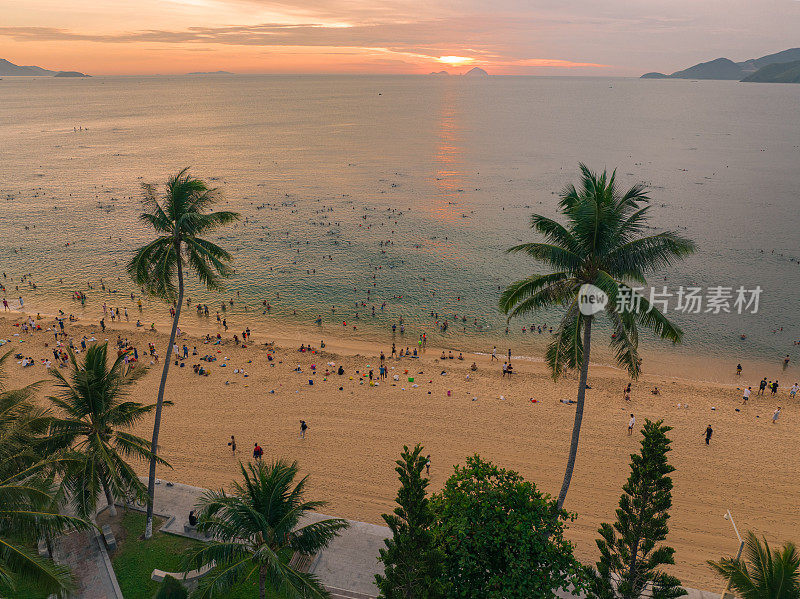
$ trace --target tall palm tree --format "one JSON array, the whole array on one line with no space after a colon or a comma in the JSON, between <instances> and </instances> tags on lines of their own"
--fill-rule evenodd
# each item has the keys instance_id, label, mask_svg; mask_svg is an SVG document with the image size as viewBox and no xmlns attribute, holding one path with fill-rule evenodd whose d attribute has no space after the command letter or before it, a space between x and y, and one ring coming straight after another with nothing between
<instances>
[{"instance_id":1,"label":"tall palm tree","mask_svg":"<svg viewBox=\"0 0 800 599\"><path fill-rule=\"evenodd\" d=\"M560 510L568 492L576 457L584 406L589 364L593 315L582 314L579 302L581 286L589 283L602 290L609 298L604 310L616 333L611 343L618 364L626 369L634 380L640 373L638 346L638 326L649 328L659 337L677 343L682 339L682 332L645 298L636 292L634 286L646 284L645 275L669 265L694 251L694 243L670 230L651 236L642 236L650 207L645 188L637 184L621 194L617 188L614 172L609 176L605 171L599 176L580 163L581 183L579 188L569 184L561 193L559 206L566 225L540 215L532 215L531 226L545 241L521 244L510 248L509 252L526 254L549 268L550 273L533 275L509 285L502 294L499 308L511 318L559 305L566 309L547 349L546 360L555 380L569 369L580 368L577 403L568 461L557 504Z\"/></svg>"},{"instance_id":2,"label":"tall palm tree","mask_svg":"<svg viewBox=\"0 0 800 599\"><path fill-rule=\"evenodd\" d=\"M59 454L43 459L40 452L50 421L49 411L35 405L30 401L37 386L32 385L16 390L7 390L0 379L0 596L10 593L21 583L30 585L44 592L62 594L73 587L69 570L41 557L29 549L30 539L50 538L69 529L84 529L89 526L86 521L58 514L57 488L52 484L52 472L65 464ZM9 354L0 357L0 374Z\"/></svg>"},{"instance_id":3,"label":"tall palm tree","mask_svg":"<svg viewBox=\"0 0 800 599\"><path fill-rule=\"evenodd\" d=\"M800 553L794 543L786 542L781 549L771 549L765 538L762 544L753 532L748 532L745 544L746 560L723 558L718 562L708 561L712 569L728 581L730 586L740 599L800 599Z\"/></svg>"},{"instance_id":4,"label":"tall palm tree","mask_svg":"<svg viewBox=\"0 0 800 599\"><path fill-rule=\"evenodd\" d=\"M146 489L126 459L131 458L143 460L157 459L161 463L167 465L164 460L152 454L147 440L127 431L155 408L155 404L146 405L126 400L132 386L147 371L142 367L128 369L121 355L109 366L107 356L107 343L91 345L79 364L73 351L69 351L71 367L67 375L56 369L51 370L58 393L48 398L60 412L51 419L48 442L51 447L70 450L75 462L63 471L63 483L70 496L77 515L83 518L91 518L96 511L98 495L103 492L112 515L116 515L115 500L125 498L131 492L143 501L146 497Z\"/></svg>"},{"instance_id":5,"label":"tall palm tree","mask_svg":"<svg viewBox=\"0 0 800 599\"><path fill-rule=\"evenodd\" d=\"M259 462L240 465L243 482L233 482L233 492L230 496L223 491L207 491L199 502L198 530L210 533L214 539L187 555L186 566L197 568L213 564L215 569L203 578L197 593L197 597L210 597L222 594L233 586L258 574L260 599L265 599L267 589L289 599L312 598L328 598L329 594L313 575L296 571L289 562L293 552L310 556L324 549L348 524L346 520L327 519L311 523L300 522L307 513L315 511L326 503L304 499L307 476L294 484L299 465L280 460L270 464Z\"/></svg>"},{"instance_id":6,"label":"tall palm tree","mask_svg":"<svg viewBox=\"0 0 800 599\"><path fill-rule=\"evenodd\" d=\"M210 290L222 289L222 279L231 274L229 253L215 244L199 236L239 219L239 214L227 211L207 212L219 198L218 190L208 188L204 182L189 175L187 167L167 181L164 195L159 199L155 186L144 184L143 198L146 211L139 218L158 234L157 238L138 250L129 263L127 268L134 282L149 294L167 301L177 302L158 392L151 448L153 456L150 461L145 539L152 537L152 526L158 444L162 406L172 350L175 340L184 297L184 267L188 268L196 274L202 284Z\"/></svg>"}]
</instances>

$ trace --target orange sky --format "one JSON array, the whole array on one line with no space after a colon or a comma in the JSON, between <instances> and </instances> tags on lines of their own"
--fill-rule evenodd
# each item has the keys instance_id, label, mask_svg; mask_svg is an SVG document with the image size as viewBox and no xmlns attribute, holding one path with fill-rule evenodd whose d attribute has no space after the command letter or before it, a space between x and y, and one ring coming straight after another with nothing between
<instances>
[{"instance_id":1,"label":"orange sky","mask_svg":"<svg viewBox=\"0 0 800 599\"><path fill-rule=\"evenodd\" d=\"M800 27L800 3L796 0L734 0L698 2L694 0L606 0L602 5L593 0L492 0L246 0L25 0L0 0L0 56L17 64L36 65L56 70L78 70L94 74L145 74L224 70L242 73L308 73L331 72L376 73L421 73L445 69L456 74L478 65L493 74L584 75L635 75L644 70L673 70L723 54L740 60L789 47ZM765 17L771 4L783 10L780 18Z\"/></svg>"}]
</instances>

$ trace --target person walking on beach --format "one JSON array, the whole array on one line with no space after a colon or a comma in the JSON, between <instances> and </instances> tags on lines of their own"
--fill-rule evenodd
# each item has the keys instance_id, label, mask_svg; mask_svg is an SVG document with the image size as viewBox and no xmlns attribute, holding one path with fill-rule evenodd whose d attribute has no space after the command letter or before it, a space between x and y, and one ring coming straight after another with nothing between
<instances>
[{"instance_id":1,"label":"person walking on beach","mask_svg":"<svg viewBox=\"0 0 800 599\"><path fill-rule=\"evenodd\" d=\"M747 405L747 401L749 400L751 393L751 387L749 387L744 390L743 395L743 405Z\"/></svg>"},{"instance_id":2,"label":"person walking on beach","mask_svg":"<svg viewBox=\"0 0 800 599\"><path fill-rule=\"evenodd\" d=\"M426 475L429 476L430 474L431 457L429 453L426 457L425 465L426 469Z\"/></svg>"},{"instance_id":3,"label":"person walking on beach","mask_svg":"<svg viewBox=\"0 0 800 599\"><path fill-rule=\"evenodd\" d=\"M781 407L779 406L774 412L772 416L772 424L776 424L781 413Z\"/></svg>"},{"instance_id":4,"label":"person walking on beach","mask_svg":"<svg viewBox=\"0 0 800 599\"><path fill-rule=\"evenodd\" d=\"M103 332L105 332L106 326L103 318L102 320L101 318L100 322L101 328Z\"/></svg>"},{"instance_id":5,"label":"person walking on beach","mask_svg":"<svg viewBox=\"0 0 800 599\"><path fill-rule=\"evenodd\" d=\"M790 358L788 354L787 354L784 359L783 362L783 369L786 370L789 364L790 360Z\"/></svg>"},{"instance_id":6,"label":"person walking on beach","mask_svg":"<svg viewBox=\"0 0 800 599\"><path fill-rule=\"evenodd\" d=\"M392 343L391 357L397 357L397 352L395 343Z\"/></svg>"},{"instance_id":7,"label":"person walking on beach","mask_svg":"<svg viewBox=\"0 0 800 599\"><path fill-rule=\"evenodd\" d=\"M234 456L235 456L236 452L236 443L234 435L231 435L231 439L228 443L228 445L231 449Z\"/></svg>"},{"instance_id":8,"label":"person walking on beach","mask_svg":"<svg viewBox=\"0 0 800 599\"><path fill-rule=\"evenodd\" d=\"M776 395L779 386L777 380L773 382L771 386L771 395Z\"/></svg>"},{"instance_id":9,"label":"person walking on beach","mask_svg":"<svg viewBox=\"0 0 800 599\"><path fill-rule=\"evenodd\" d=\"M797 393L800 388L797 382L791 387L789 394L792 399L794 399Z\"/></svg>"},{"instance_id":10,"label":"person walking on beach","mask_svg":"<svg viewBox=\"0 0 800 599\"><path fill-rule=\"evenodd\" d=\"M497 350L496 346L494 346L492 352L491 361L499 361L496 354L497 354Z\"/></svg>"},{"instance_id":11,"label":"person walking on beach","mask_svg":"<svg viewBox=\"0 0 800 599\"><path fill-rule=\"evenodd\" d=\"M706 445L710 445L710 440L713 434L713 430L710 424L709 424L706 429L704 434L705 436L705 441Z\"/></svg>"},{"instance_id":12,"label":"person walking on beach","mask_svg":"<svg viewBox=\"0 0 800 599\"><path fill-rule=\"evenodd\" d=\"M306 435L306 430L307 432L308 427L307 423L303 420L300 420L301 438L301 439L305 439Z\"/></svg>"},{"instance_id":13,"label":"person walking on beach","mask_svg":"<svg viewBox=\"0 0 800 599\"><path fill-rule=\"evenodd\" d=\"M254 445L253 454L253 458L256 460L261 460L263 455L263 450L259 445L257 442Z\"/></svg>"},{"instance_id":14,"label":"person walking on beach","mask_svg":"<svg viewBox=\"0 0 800 599\"><path fill-rule=\"evenodd\" d=\"M737 365L736 374L737 376L741 376L742 368L741 364L740 363Z\"/></svg>"},{"instance_id":15,"label":"person walking on beach","mask_svg":"<svg viewBox=\"0 0 800 599\"><path fill-rule=\"evenodd\" d=\"M628 425L628 436L632 436L632 432L635 426L636 421L633 413L630 414L630 419Z\"/></svg>"},{"instance_id":16,"label":"person walking on beach","mask_svg":"<svg viewBox=\"0 0 800 599\"><path fill-rule=\"evenodd\" d=\"M763 395L766 387L767 385L767 379L765 376L760 383L759 386L759 390L757 394L758 395Z\"/></svg>"}]
</instances>

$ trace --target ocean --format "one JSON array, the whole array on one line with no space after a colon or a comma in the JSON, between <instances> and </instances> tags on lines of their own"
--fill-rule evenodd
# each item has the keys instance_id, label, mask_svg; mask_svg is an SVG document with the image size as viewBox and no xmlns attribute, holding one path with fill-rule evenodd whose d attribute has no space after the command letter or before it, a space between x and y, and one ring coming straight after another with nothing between
<instances>
[{"instance_id":1,"label":"ocean","mask_svg":"<svg viewBox=\"0 0 800 599\"><path fill-rule=\"evenodd\" d=\"M246 320L255 329L299 328L312 332L318 314L327 333L387 341L402 317L406 331L399 345L412 345L424 331L432 343L470 351L512 346L515 355L540 356L548 335L530 332L530 325L555 325L558 309L507 323L497 306L501 287L542 270L527 258L505 254L505 248L533 238L528 224L532 212L557 217L557 194L566 183L577 181L579 161L596 170L616 169L621 187L643 182L650 186L652 232L671 228L697 241L697 255L652 276L650 283L675 295L680 287L762 288L757 313L738 313L731 299L729 313L667 311L686 333L679 349L644 336L645 356L682 356L686 363L758 362L777 365L789 353L793 366L800 362L798 298L800 279L800 86L712 81L521 77L339 76L263 76L213 75L68 79L7 77L0 81L0 254L7 295L13 306L22 294L26 309L97 317L102 304L132 308L132 286L123 269L133 250L151 237L138 221L142 182L159 184L183 167L222 191L221 208L239 211L246 220L209 236L234 254L236 272L223 293L204 292L192 281L187 292L193 304L206 303L213 313L230 297L226 315ZM74 289L88 292L86 308L70 299ZM611 329L601 327L595 338L603 347ZM448 321L447 331L438 330L431 312ZM197 317L191 308L183 313L190 322Z\"/></svg>"}]
</instances>

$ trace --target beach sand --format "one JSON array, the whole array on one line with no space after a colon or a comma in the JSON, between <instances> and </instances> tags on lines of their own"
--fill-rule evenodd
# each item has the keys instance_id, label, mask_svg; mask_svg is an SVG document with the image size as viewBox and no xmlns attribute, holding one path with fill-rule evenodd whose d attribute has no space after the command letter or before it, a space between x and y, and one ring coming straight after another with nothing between
<instances>
[{"instance_id":1,"label":"beach sand","mask_svg":"<svg viewBox=\"0 0 800 599\"><path fill-rule=\"evenodd\" d=\"M281 457L300 462L301 472L310 474L310 497L328 501L324 513L381 524L381 514L392 509L398 483L393 467L403 445L421 442L431 457L432 490L439 490L456 465L473 452L518 472L554 497L559 491L565 467L575 408L559 401L576 397L576 378L553 382L541 362L514 360L515 376L502 378L500 366L485 355L465 354L465 360L439 360L441 349L430 347L421 359L389 359L390 345L335 338L329 334L272 336L269 331L253 330L253 343L245 349L234 347L231 337L248 325L244 317L233 318L223 346L202 343L200 333L217 334L216 321L200 326L192 310L188 310L184 341L191 352L185 368L171 367L165 397L176 405L164 409L160 440L162 454L174 468L159 468L159 478L207 487L227 485L237 474L237 461L251 458L254 441L262 445L266 459ZM565 508L578 514L567 533L580 560L592 564L599 556L594 542L600 522L613 522L622 485L629 474L629 455L639 449L639 429L646 418L663 420L673 428L670 461L676 467L668 544L676 549L676 565L670 570L688 586L716 591L722 586L704 561L734 554L738 546L734 531L723 515L730 508L740 530L765 534L771 543L800 539L800 519L797 508L800 406L787 395L791 383L778 367L723 384L648 375L633 383L632 401L624 401L625 372L593 364L576 467ZM36 358L37 365L25 369L10 359L6 384L11 388L46 378L40 359L52 356L53 333L14 336L22 316L14 313L0 322L0 337L12 341L3 347ZM77 344L83 334L115 342L118 334L133 340L146 366L147 343L153 341L163 359L169 328L158 323L159 334L135 329L136 309L128 322L100 334L100 327L67 323L67 330ZM753 396L745 407L735 383L757 386L761 376L778 377L782 385L777 398ZM137 384L131 398L143 402L155 402L162 361ZM362 381L356 371L378 373L379 351L386 351L390 378L375 388ZM326 340L324 354L298 353L300 341L319 347L319 336ZM193 345L201 355L214 354L218 360L209 365L190 356ZM343 366L347 374L324 376L328 361ZM201 377L191 370L194 363L210 366L211 376ZM136 432L150 439L152 417L138 426ZM278 344L274 362L268 362L265 340ZM636 414L637 434L627 437L629 413ZM779 424L771 424L771 415L778 404L784 408ZM704 444L704 430L709 423L715 430L710 446ZM299 419L309 423L307 439L300 439ZM234 457L226 444L235 434L239 453ZM649 392L655 384L663 391L658 397ZM398 349L416 341L398 339ZM147 473L146 464L137 464L138 472ZM249 377L233 371L243 367ZM51 391L46 384L39 397ZM475 360L477 373L468 369Z\"/></svg>"}]
</instances>

